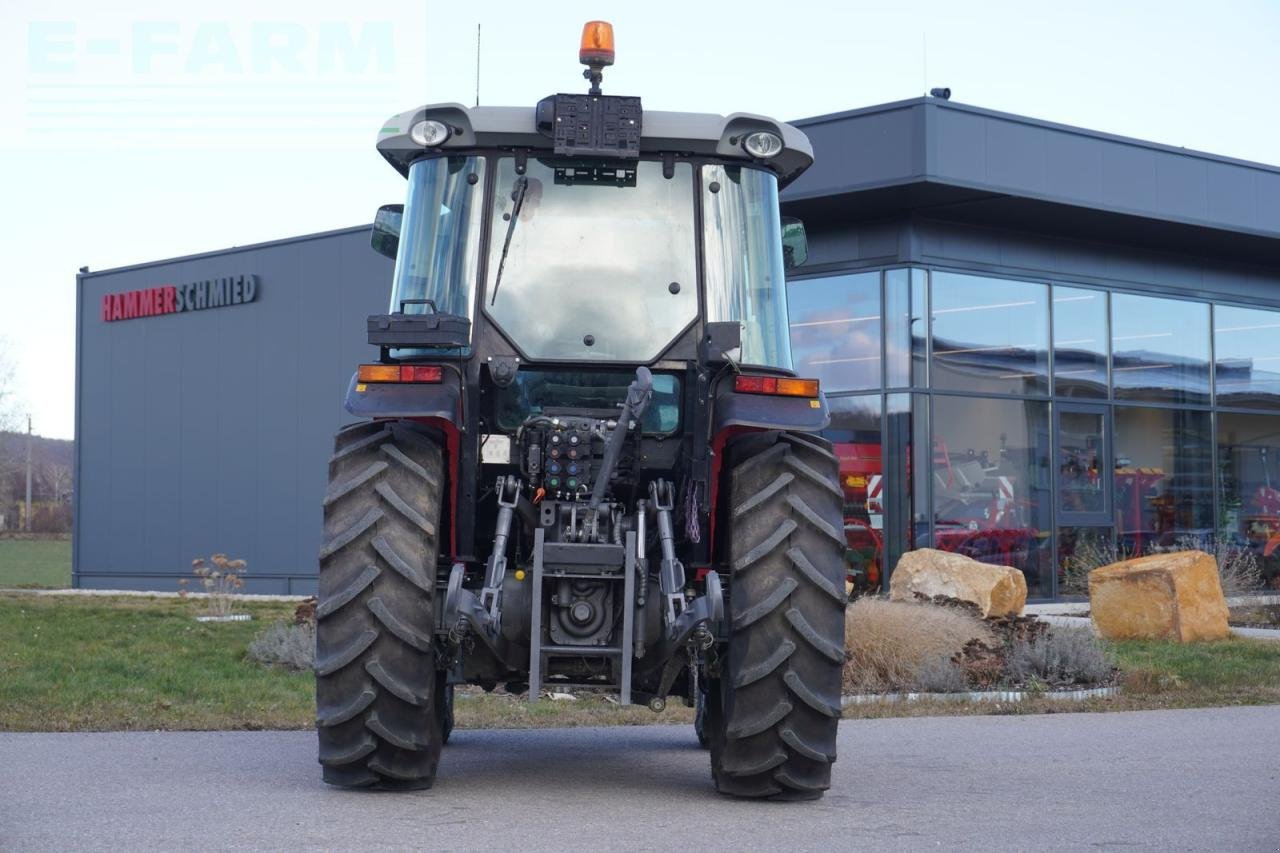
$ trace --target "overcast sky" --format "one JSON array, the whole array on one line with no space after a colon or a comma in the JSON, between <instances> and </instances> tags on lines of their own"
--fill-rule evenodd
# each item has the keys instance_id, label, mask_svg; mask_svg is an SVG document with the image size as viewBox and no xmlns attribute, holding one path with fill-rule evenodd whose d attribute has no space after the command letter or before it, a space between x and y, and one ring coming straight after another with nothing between
<instances>
[{"instance_id":1,"label":"overcast sky","mask_svg":"<svg viewBox=\"0 0 1280 853\"><path fill-rule=\"evenodd\" d=\"M0 33L0 240L0 332L19 362L20 392L40 434L71 438L74 425L74 292L77 267L106 268L365 223L379 204L402 200L403 181L374 153L375 134L387 117L423 103L475 99L476 24L482 24L480 99L487 105L531 105L546 94L583 88L575 52L582 22L594 18L612 20L617 36L618 64L606 74L606 92L641 95L647 108L720 112L749 111L793 119L917 96L933 86L950 86L955 101L1251 160L1280 165L1280 111L1274 108L1280 68L1280 0L1217 0L1213 2L955 2L656 2L539 4L329 0L184 3L132 0L126 13L100 2L2 1Z\"/></svg>"}]
</instances>

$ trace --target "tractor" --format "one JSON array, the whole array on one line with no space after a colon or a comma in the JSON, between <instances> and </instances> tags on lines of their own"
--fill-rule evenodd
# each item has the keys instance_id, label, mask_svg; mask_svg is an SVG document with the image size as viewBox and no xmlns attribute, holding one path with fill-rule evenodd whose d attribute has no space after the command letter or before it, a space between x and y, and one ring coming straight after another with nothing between
<instances>
[{"instance_id":1,"label":"tractor","mask_svg":"<svg viewBox=\"0 0 1280 853\"><path fill-rule=\"evenodd\" d=\"M589 91L547 96L532 108L429 105L392 118L380 133L377 150L408 182L405 203L379 208L372 230L373 249L395 259L390 308L367 319L368 342L379 354L354 372L344 404L358 422L337 432L323 508L315 669L319 758L325 783L396 791L430 787L453 726L453 688L465 684L539 697L544 691L598 692L660 711L674 697L697 709L695 728L719 791L734 797L816 799L829 787L839 715L845 603L843 497L832 445L817 434L830 420L817 380L796 377L790 354L785 271L808 253L802 223L780 218L778 192L813 163L809 140L794 127L762 116L645 111L639 97L602 94L603 71L614 62L613 30L606 22L585 26L579 53Z\"/></svg>"}]
</instances>

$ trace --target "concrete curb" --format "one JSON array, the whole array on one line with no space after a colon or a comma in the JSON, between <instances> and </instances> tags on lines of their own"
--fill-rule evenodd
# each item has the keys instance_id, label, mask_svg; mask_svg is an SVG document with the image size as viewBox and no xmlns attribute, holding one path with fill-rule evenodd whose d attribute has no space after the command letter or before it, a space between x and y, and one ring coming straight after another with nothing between
<instances>
[{"instance_id":1,"label":"concrete curb","mask_svg":"<svg viewBox=\"0 0 1280 853\"><path fill-rule=\"evenodd\" d=\"M62 596L67 597L125 597L148 598L181 598L178 592L123 590L75 589L42 589L0 588L0 595ZM300 595L244 594L238 592L234 599L251 602L302 602L311 596ZM186 597L194 599L203 599L208 593L190 592Z\"/></svg>"},{"instance_id":2,"label":"concrete curb","mask_svg":"<svg viewBox=\"0 0 1280 853\"><path fill-rule=\"evenodd\" d=\"M1274 629L1246 628L1247 627L1231 627L1232 633L1238 636L1255 639L1274 641L1280 641L1280 630Z\"/></svg>"},{"instance_id":3,"label":"concrete curb","mask_svg":"<svg viewBox=\"0 0 1280 853\"><path fill-rule=\"evenodd\" d=\"M926 700L949 702L967 702L984 703L1019 702L1034 698L1043 698L1056 701L1083 701L1088 699L1113 697L1119 695L1120 687L1107 687L1073 690L1026 691L1020 690L986 691L974 691L954 693L939 693L921 692L881 694L850 694L842 696L842 707L862 705L893 704Z\"/></svg>"},{"instance_id":4,"label":"concrete curb","mask_svg":"<svg viewBox=\"0 0 1280 853\"><path fill-rule=\"evenodd\" d=\"M1268 605L1280 605L1280 593L1258 593L1227 597L1226 600L1229 607Z\"/></svg>"},{"instance_id":5,"label":"concrete curb","mask_svg":"<svg viewBox=\"0 0 1280 853\"><path fill-rule=\"evenodd\" d=\"M1050 616L1040 616L1039 619L1050 624L1078 628L1087 627L1097 635L1097 630L1088 616L1082 616L1048 615ZM1280 629L1271 629L1236 627L1232 626L1230 630L1234 635L1247 638L1274 641L1280 641Z\"/></svg>"}]
</instances>

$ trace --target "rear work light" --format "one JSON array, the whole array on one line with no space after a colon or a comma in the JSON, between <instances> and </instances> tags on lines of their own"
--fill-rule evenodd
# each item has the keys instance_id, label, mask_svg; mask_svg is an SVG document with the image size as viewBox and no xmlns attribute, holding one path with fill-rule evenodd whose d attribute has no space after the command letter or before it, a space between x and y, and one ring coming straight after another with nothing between
<instances>
[{"instance_id":1,"label":"rear work light","mask_svg":"<svg viewBox=\"0 0 1280 853\"><path fill-rule=\"evenodd\" d=\"M408 365L364 364L358 367L357 378L358 383L440 383L442 379L442 370L441 366L425 365Z\"/></svg>"},{"instance_id":2,"label":"rear work light","mask_svg":"<svg viewBox=\"0 0 1280 853\"><path fill-rule=\"evenodd\" d=\"M813 379L782 378L766 376L740 375L735 378L735 392L746 393L806 397L817 397L819 392L819 380Z\"/></svg>"}]
</instances>

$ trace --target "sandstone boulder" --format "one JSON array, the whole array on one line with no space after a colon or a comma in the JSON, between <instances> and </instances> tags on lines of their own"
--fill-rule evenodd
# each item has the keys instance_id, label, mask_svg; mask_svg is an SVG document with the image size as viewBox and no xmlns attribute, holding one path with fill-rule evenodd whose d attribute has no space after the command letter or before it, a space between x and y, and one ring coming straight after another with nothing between
<instances>
[{"instance_id":1,"label":"sandstone boulder","mask_svg":"<svg viewBox=\"0 0 1280 853\"><path fill-rule=\"evenodd\" d=\"M1228 610L1222 590L1215 557L1199 551L1184 551L1137 558L1094 569L1089 575L1088 582L1092 618L1101 635L1109 639L1168 639L1183 642L1220 639L1229 636Z\"/></svg>"},{"instance_id":2,"label":"sandstone boulder","mask_svg":"<svg viewBox=\"0 0 1280 853\"><path fill-rule=\"evenodd\" d=\"M1023 573L1016 569L984 563L959 554L932 549L921 549L905 553L898 561L890 580L890 600L913 601L917 595L927 597L942 596L976 604L983 618L1021 615L1026 602L1027 588Z\"/></svg>"}]
</instances>

